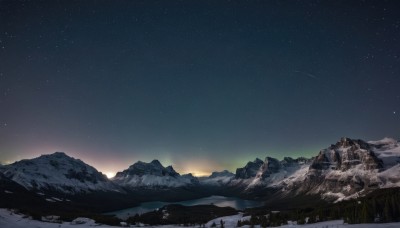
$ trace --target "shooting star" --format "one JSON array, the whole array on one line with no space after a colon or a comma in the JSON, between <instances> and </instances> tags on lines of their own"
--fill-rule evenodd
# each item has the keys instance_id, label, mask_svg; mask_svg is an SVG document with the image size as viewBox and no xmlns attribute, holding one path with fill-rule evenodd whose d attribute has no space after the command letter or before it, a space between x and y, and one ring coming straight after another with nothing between
<instances>
[{"instance_id":1,"label":"shooting star","mask_svg":"<svg viewBox=\"0 0 400 228\"><path fill-rule=\"evenodd\" d=\"M295 70L294 73L300 74L313 79L315 80L319 80L319 78L313 74L312 74L308 72L306 72Z\"/></svg>"}]
</instances>

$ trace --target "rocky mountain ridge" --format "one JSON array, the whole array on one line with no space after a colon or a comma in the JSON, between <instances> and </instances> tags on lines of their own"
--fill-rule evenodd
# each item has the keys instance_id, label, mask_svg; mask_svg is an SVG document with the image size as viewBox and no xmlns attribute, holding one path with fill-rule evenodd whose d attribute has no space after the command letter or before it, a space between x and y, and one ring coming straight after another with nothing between
<instances>
[{"instance_id":1,"label":"rocky mountain ridge","mask_svg":"<svg viewBox=\"0 0 400 228\"><path fill-rule=\"evenodd\" d=\"M234 189L239 190L244 194L250 194L256 190L260 192L273 188L281 197L304 194L319 195L323 198L336 201L358 196L378 188L400 187L400 145L397 140L386 138L382 140L367 142L359 139L341 138L338 142L321 151L311 159L301 157L296 159L286 157L280 161L268 156L264 160L258 159L248 162L245 166L236 170L235 174L228 171L214 172L208 177L199 178L189 174L182 175L175 171L172 166L164 167L157 159L148 163L140 161L132 165L127 169L118 173L111 181L94 168L77 159L68 156L60 152L48 155L43 155L37 158L24 160L0 167L0 174L31 191L58 191L69 194L98 191L106 192L110 191L123 193L131 190L146 189L160 189L189 188L194 189L201 187L213 186L225 190Z\"/></svg>"},{"instance_id":2,"label":"rocky mountain ridge","mask_svg":"<svg viewBox=\"0 0 400 228\"><path fill-rule=\"evenodd\" d=\"M280 186L286 194L317 194L327 199L332 199L338 201L345 199L358 197L379 188L397 187L400 186L400 148L399 143L395 140L386 138L382 140L366 142L362 140L355 140L347 138L342 138L336 143L327 148L320 151L318 155L314 158L308 169L299 172L297 176L290 177L286 180L281 182Z\"/></svg>"},{"instance_id":3,"label":"rocky mountain ridge","mask_svg":"<svg viewBox=\"0 0 400 228\"><path fill-rule=\"evenodd\" d=\"M127 169L121 172L118 172L112 181L121 186L128 188L146 187L147 188L161 187L168 188L175 187L179 187L198 184L198 179L191 174L181 175L174 170L172 166L164 167L158 160L154 160L149 163L139 161L132 165Z\"/></svg>"}]
</instances>

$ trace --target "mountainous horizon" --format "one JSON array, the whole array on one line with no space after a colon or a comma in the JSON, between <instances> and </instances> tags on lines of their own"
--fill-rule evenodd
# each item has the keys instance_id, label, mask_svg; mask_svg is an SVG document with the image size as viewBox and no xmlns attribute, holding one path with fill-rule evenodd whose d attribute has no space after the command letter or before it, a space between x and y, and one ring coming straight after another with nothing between
<instances>
[{"instance_id":1,"label":"mountainous horizon","mask_svg":"<svg viewBox=\"0 0 400 228\"><path fill-rule=\"evenodd\" d=\"M123 193L142 188L157 189L192 188L203 187L213 189L220 188L231 189L241 194L251 195L260 190L265 191L272 191L281 196L305 194L318 195L323 199L338 201L351 198L356 198L375 189L400 186L400 144L397 140L389 138L368 142L358 139L343 138L321 151L312 158L294 158L286 157L281 160L267 156L264 160L257 158L253 161L249 161L244 167L238 167L235 172L223 171L215 171L211 175L203 177L196 177L191 174L181 174L175 171L172 166L164 166L156 159L148 163L139 161L120 171L112 178L108 178L91 166L62 152L57 152L32 159L26 159L7 165L0 166L0 172L8 178L29 190L60 192L70 194L95 191Z\"/></svg>"},{"instance_id":2,"label":"mountainous horizon","mask_svg":"<svg viewBox=\"0 0 400 228\"><path fill-rule=\"evenodd\" d=\"M206 177L213 174L211 173L214 172L221 172L226 170L233 173L237 170L233 170L223 169L221 170L215 170L210 173L206 175L194 175L196 174L191 172L181 173L184 174L191 174L197 177ZM367 141L370 142L395 142L399 141L395 139L390 137L385 137L380 140L372 141ZM146 162L139 160L135 161L132 165L138 163L161 163L157 158L153 158L150 162ZM73 158L74 157L68 155L68 152L62 151L56 151L50 154L42 154L38 156L42 156L54 154L63 154L65 155ZM6 163L8 164L4 164L0 163L0 166L4 166L16 163L17 162L23 160L27 160L36 158L38 157L36 157L31 158L24 158L17 161L11 162ZM110 173L103 172L103 174L107 176L107 178L111 179L117 175L117 173L123 170L118 170L117 172L112 175L110 175ZM305 156L301 156L301 155L297 158L303 158L307 159L307 157ZM171 164L163 164L169 166L172 168L174 166ZM258 160L262 161L263 160L259 158L255 158L255 162ZM318 152L316 152L314 156L313 156L308 159L311 159L316 156ZM248 162L244 161L243 164L244 165ZM280 159L285 159L285 156ZM348 137L343 137L340 139L346 138ZM268 155L265 156L268 157ZM237 166L236 169L238 168Z\"/></svg>"}]
</instances>

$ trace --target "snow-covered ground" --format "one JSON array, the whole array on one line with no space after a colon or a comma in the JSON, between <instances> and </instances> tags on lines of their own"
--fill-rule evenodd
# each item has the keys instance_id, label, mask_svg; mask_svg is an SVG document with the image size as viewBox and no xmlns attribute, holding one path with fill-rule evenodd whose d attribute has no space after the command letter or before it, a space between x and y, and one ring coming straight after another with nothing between
<instances>
[{"instance_id":1,"label":"snow-covered ground","mask_svg":"<svg viewBox=\"0 0 400 228\"><path fill-rule=\"evenodd\" d=\"M101 228L106 227L110 227L112 226L102 225L96 224L93 220L85 218L79 218L71 222L56 223L48 222L44 222L33 220L23 215L15 213L7 209L0 209L0 227L3 228L61 228L76 228L97 227ZM353 225L343 224L343 220L336 220L332 221L318 223L303 225L295 225L293 224L280 226L286 228L292 227L307 228L396 228L400 227L400 223L372 224L357 224ZM206 227L210 227L214 222L219 226L221 220L223 221L226 228L235 227L239 219L243 221L249 219L249 217L242 217L242 213L237 215L229 216L219 218L209 221L206 225ZM155 226L161 228L177 228L183 226L173 225L168 225L164 226ZM57 219L57 217L48 217L47 220ZM242 226L247 228L250 226ZM151 227L150 225L145 227Z\"/></svg>"},{"instance_id":2,"label":"snow-covered ground","mask_svg":"<svg viewBox=\"0 0 400 228\"><path fill-rule=\"evenodd\" d=\"M318 223L301 225L287 225L281 226L279 227L290 228L294 227L305 228L396 228L400 227L400 223L392 223L372 224L354 224L348 225L350 224L343 224L343 220L335 220L331 221L323 222Z\"/></svg>"},{"instance_id":3,"label":"snow-covered ground","mask_svg":"<svg viewBox=\"0 0 400 228\"><path fill-rule=\"evenodd\" d=\"M28 228L32 227L39 228L56 228L63 227L61 228L80 227L89 227L97 225L94 221L86 218L79 218L71 222L58 223L44 222L33 220L21 214L17 214L7 209L0 209L0 228ZM101 225L100 227L108 227L110 226ZM47 218L46 220L52 220L52 218ZM53 218L55 220L58 218Z\"/></svg>"}]
</instances>

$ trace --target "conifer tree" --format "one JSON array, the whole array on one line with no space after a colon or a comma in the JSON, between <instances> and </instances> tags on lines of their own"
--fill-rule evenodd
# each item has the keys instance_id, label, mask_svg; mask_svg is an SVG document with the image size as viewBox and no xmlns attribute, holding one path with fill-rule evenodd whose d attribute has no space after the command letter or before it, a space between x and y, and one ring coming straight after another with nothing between
<instances>
[{"instance_id":1,"label":"conifer tree","mask_svg":"<svg viewBox=\"0 0 400 228\"><path fill-rule=\"evenodd\" d=\"M373 217L374 217L370 207L369 206L367 201L364 201L362 205L360 220L361 223L368 223L373 222Z\"/></svg>"},{"instance_id":2,"label":"conifer tree","mask_svg":"<svg viewBox=\"0 0 400 228\"><path fill-rule=\"evenodd\" d=\"M397 208L398 200L397 202L394 195L392 195L390 200L392 219L392 221L398 221L399 213L397 209L399 208Z\"/></svg>"},{"instance_id":3,"label":"conifer tree","mask_svg":"<svg viewBox=\"0 0 400 228\"><path fill-rule=\"evenodd\" d=\"M383 212L383 218L385 222L389 222L393 220L392 214L392 210L391 203L388 197L386 197L385 200Z\"/></svg>"}]
</instances>

